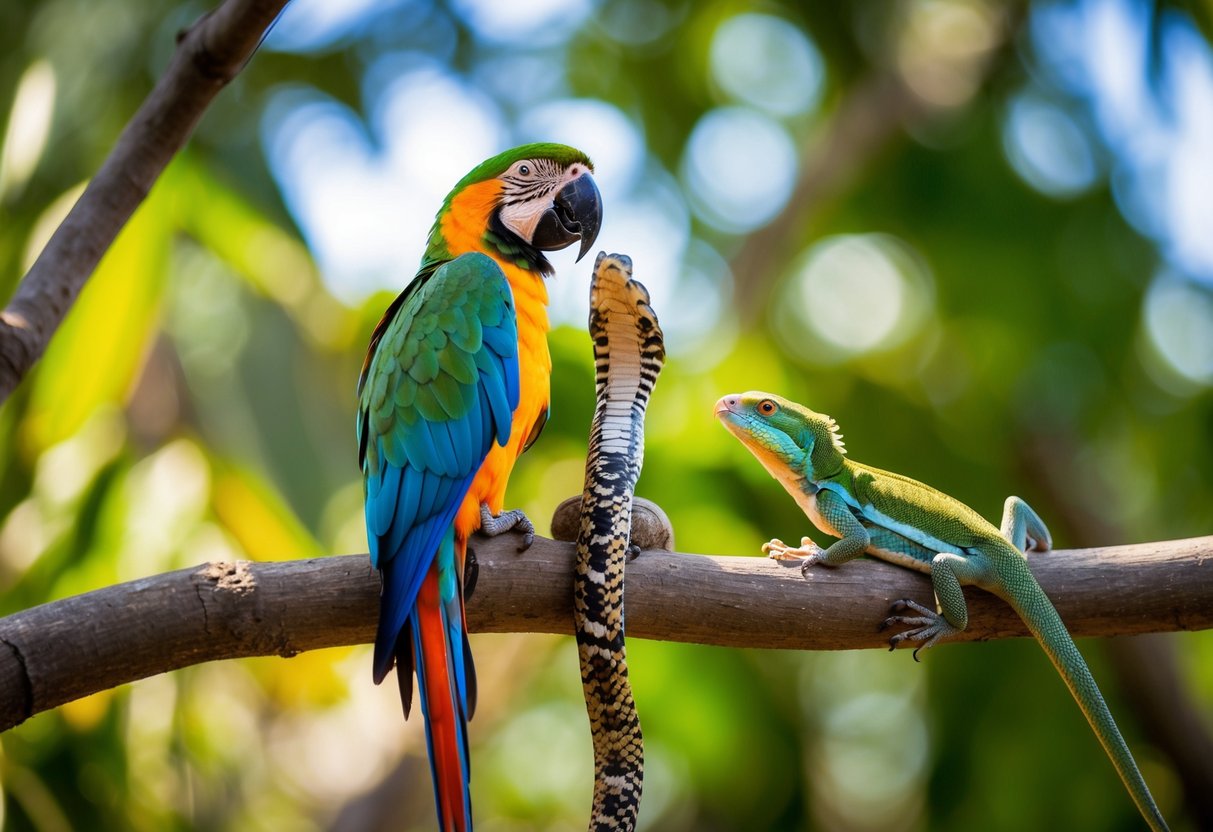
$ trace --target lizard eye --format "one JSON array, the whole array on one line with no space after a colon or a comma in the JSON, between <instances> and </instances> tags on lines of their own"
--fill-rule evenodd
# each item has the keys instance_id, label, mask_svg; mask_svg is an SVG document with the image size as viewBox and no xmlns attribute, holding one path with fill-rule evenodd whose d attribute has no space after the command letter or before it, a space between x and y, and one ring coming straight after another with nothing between
<instances>
[{"instance_id":1,"label":"lizard eye","mask_svg":"<svg viewBox=\"0 0 1213 832\"><path fill-rule=\"evenodd\" d=\"M759 413L765 416L769 416L775 413L778 408L776 404L771 399L764 399L756 406Z\"/></svg>"}]
</instances>

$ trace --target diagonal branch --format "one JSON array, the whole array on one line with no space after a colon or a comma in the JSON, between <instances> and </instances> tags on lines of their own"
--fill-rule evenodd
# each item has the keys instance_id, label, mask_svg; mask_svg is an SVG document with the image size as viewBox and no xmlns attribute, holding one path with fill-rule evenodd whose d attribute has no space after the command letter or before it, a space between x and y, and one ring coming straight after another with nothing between
<instances>
[{"instance_id":1,"label":"diagonal branch","mask_svg":"<svg viewBox=\"0 0 1213 832\"><path fill-rule=\"evenodd\" d=\"M18 287L7 308L0 312L0 403L12 393L43 352L96 266L169 162L184 145L212 98L240 71L287 0L229 0L179 36L179 46L167 70L117 140L116 145Z\"/></svg>"},{"instance_id":2,"label":"diagonal branch","mask_svg":"<svg viewBox=\"0 0 1213 832\"><path fill-rule=\"evenodd\" d=\"M83 696L155 674L206 661L262 655L292 656L302 651L373 640L379 584L365 555L270 563L214 563L130 582L43 605L0 619L0 731L38 713ZM630 636L736 647L803 649L881 648L887 641L876 629L892 601L905 597L931 604L932 592L927 577L879 561L859 561L838 569L816 568L805 581L798 571L758 557L713 557L648 550L627 566L626 617ZM1033 570L1075 636L1102 636L1213 628L1213 536L1193 539L1031 555ZM540 538L526 554L516 553L517 538L475 539L480 574L468 606L469 627L478 632L572 632L573 545ZM965 639L980 640L1027 635L1024 626L1006 604L980 591L966 590L972 617Z\"/></svg>"}]
</instances>

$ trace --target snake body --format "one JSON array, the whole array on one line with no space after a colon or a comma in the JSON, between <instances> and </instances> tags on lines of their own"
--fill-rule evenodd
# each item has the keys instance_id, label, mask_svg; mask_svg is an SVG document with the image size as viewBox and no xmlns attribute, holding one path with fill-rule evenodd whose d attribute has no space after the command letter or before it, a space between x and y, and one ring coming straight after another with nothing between
<instances>
[{"instance_id":1,"label":"snake body","mask_svg":"<svg viewBox=\"0 0 1213 832\"><path fill-rule=\"evenodd\" d=\"M629 549L633 490L643 462L643 423L647 404L665 357L662 333L644 286L631 279L632 261L624 255L599 253L591 285L590 333L593 340L596 371L596 407L591 427L576 551L574 586L574 617L583 685L592 734L596 772L590 830L634 830L642 790L643 746L640 724L628 678L624 638L624 565Z\"/></svg>"}]
</instances>

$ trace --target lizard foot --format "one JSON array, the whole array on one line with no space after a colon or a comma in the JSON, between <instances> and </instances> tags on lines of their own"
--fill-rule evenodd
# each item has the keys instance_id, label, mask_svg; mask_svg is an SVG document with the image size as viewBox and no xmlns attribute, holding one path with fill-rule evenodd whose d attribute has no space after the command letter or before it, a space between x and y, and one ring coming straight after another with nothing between
<instances>
[{"instance_id":1,"label":"lizard foot","mask_svg":"<svg viewBox=\"0 0 1213 832\"><path fill-rule=\"evenodd\" d=\"M920 642L913 652L914 661L919 661L918 653L957 634L960 630L947 621L941 614L909 599L897 600L890 609L895 614L885 619L878 629L883 630L894 624L906 625L914 628L893 635L889 640L890 652L906 641ZM918 615L900 615L907 610L911 610Z\"/></svg>"},{"instance_id":2,"label":"lizard foot","mask_svg":"<svg viewBox=\"0 0 1213 832\"><path fill-rule=\"evenodd\" d=\"M800 563L802 575L806 574L810 567L822 561L823 550L808 537L802 537L801 547L793 547L789 546L779 539L773 539L762 546L762 551L771 559L782 561L795 561Z\"/></svg>"},{"instance_id":3,"label":"lizard foot","mask_svg":"<svg viewBox=\"0 0 1213 832\"><path fill-rule=\"evenodd\" d=\"M535 535L535 527L522 510L516 509L501 512L497 517L493 517L487 505L482 503L480 514L481 524L480 531L487 536L493 537L512 530L516 530L523 534L523 542L518 548L519 552L525 551L532 545Z\"/></svg>"}]
</instances>

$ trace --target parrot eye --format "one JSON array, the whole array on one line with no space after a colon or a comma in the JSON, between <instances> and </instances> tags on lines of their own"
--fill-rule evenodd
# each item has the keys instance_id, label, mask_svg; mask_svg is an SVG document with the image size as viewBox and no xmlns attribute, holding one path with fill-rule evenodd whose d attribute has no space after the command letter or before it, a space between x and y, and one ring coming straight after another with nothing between
<instances>
[{"instance_id":1,"label":"parrot eye","mask_svg":"<svg viewBox=\"0 0 1213 832\"><path fill-rule=\"evenodd\" d=\"M530 166L524 164L519 167L519 174L525 176L530 175Z\"/></svg>"},{"instance_id":2,"label":"parrot eye","mask_svg":"<svg viewBox=\"0 0 1213 832\"><path fill-rule=\"evenodd\" d=\"M759 413L765 416L769 416L775 413L778 408L776 404L771 399L764 399L756 406Z\"/></svg>"}]
</instances>

